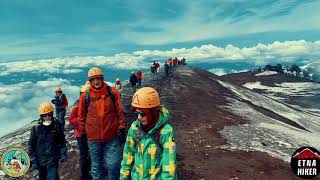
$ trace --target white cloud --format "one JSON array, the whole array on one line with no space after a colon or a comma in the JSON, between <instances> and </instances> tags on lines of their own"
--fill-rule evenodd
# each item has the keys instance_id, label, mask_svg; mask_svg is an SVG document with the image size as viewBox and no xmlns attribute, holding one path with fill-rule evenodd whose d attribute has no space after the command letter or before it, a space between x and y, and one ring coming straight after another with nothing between
<instances>
[{"instance_id":1,"label":"white cloud","mask_svg":"<svg viewBox=\"0 0 320 180\"><path fill-rule=\"evenodd\" d=\"M268 63L283 62L293 62L297 60L304 59L312 61L317 60L320 55L320 41L316 41L312 42L303 40L297 41L286 41L282 42L276 41L270 44L261 44L251 47L240 48L232 45L228 45L225 47L220 47L209 44L198 47L196 46L189 49L184 48L178 49L173 49L164 51L156 50L144 50L131 53L122 53L111 56L74 57L59 58L40 60L33 60L5 63L0 63L0 69L2 69L0 76L4 76L10 73L20 72L41 73L63 73L68 74L81 72L83 68L94 66L107 66L111 68L124 69L128 70L140 68L148 68L149 66L146 60L155 59L165 59L169 57L186 57L190 61L196 62L205 61L209 62L218 61L241 61L250 62L254 64L261 65Z\"/></svg>"},{"instance_id":2,"label":"white cloud","mask_svg":"<svg viewBox=\"0 0 320 180\"><path fill-rule=\"evenodd\" d=\"M78 69L66 69L62 70L62 73L65 74L76 74L81 72L84 70Z\"/></svg>"},{"instance_id":3,"label":"white cloud","mask_svg":"<svg viewBox=\"0 0 320 180\"><path fill-rule=\"evenodd\" d=\"M2 102L0 105L0 116L1 123L6 125L0 127L0 136L12 131L13 130L23 126L31 122L31 121L39 118L37 111L38 106L43 102L46 101L50 102L54 96L54 87L60 86L65 93L69 101L70 106L79 96L80 87L74 86L70 84L71 83L64 79L57 79L53 78L45 81L40 81L33 83L29 81L10 85L0 85L0 102Z\"/></svg>"}]
</instances>

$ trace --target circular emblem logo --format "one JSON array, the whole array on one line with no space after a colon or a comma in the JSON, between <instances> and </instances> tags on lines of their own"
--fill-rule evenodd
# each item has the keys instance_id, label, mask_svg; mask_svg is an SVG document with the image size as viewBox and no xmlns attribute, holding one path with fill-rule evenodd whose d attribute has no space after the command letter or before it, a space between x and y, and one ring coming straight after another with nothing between
<instances>
[{"instance_id":1,"label":"circular emblem logo","mask_svg":"<svg viewBox=\"0 0 320 180\"><path fill-rule=\"evenodd\" d=\"M297 150L292 156L291 161L291 165L292 169L297 176L306 179L310 179L315 177L319 175L320 165L320 154L318 150L317 152L317 149L310 147L302 147Z\"/></svg>"},{"instance_id":2,"label":"circular emblem logo","mask_svg":"<svg viewBox=\"0 0 320 180\"><path fill-rule=\"evenodd\" d=\"M30 167L30 159L28 155L23 149L19 148L11 148L4 152L4 153L1 158L1 167L4 173L12 177L18 177L22 176L27 172Z\"/></svg>"}]
</instances>

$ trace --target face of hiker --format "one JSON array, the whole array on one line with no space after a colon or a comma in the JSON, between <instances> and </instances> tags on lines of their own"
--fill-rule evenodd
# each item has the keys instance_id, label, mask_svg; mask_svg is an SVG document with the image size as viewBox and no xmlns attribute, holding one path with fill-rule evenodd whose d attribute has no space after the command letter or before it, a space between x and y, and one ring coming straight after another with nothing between
<instances>
[{"instance_id":1,"label":"face of hiker","mask_svg":"<svg viewBox=\"0 0 320 180\"><path fill-rule=\"evenodd\" d=\"M137 109L136 110L135 114L137 115L137 119L141 122L142 126L143 124L144 126L149 124L148 118L149 114L148 112L147 114L147 110Z\"/></svg>"},{"instance_id":2,"label":"face of hiker","mask_svg":"<svg viewBox=\"0 0 320 180\"><path fill-rule=\"evenodd\" d=\"M45 114L41 115L43 119L45 122L49 122L52 121L53 115L52 113L47 113L49 114Z\"/></svg>"},{"instance_id":3,"label":"face of hiker","mask_svg":"<svg viewBox=\"0 0 320 180\"><path fill-rule=\"evenodd\" d=\"M96 89L98 89L102 87L103 85L103 79L98 77L96 77L91 80L91 85Z\"/></svg>"}]
</instances>

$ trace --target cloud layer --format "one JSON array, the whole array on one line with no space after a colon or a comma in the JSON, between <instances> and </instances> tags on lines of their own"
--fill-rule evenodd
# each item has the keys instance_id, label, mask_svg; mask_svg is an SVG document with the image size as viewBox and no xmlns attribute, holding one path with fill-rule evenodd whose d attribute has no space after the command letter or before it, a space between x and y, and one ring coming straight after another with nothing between
<instances>
[{"instance_id":1,"label":"cloud layer","mask_svg":"<svg viewBox=\"0 0 320 180\"><path fill-rule=\"evenodd\" d=\"M51 73L76 74L82 72L84 68L89 68L93 66L107 66L111 68L127 70L141 68L148 68L151 60L160 60L161 62L169 57L186 57L191 62L246 62L258 65L263 65L267 63L272 63L281 62L285 63L300 62L306 63L315 61L319 61L320 53L320 41L316 41L312 42L303 40L296 41L274 42L270 44L261 44L251 47L240 48L233 45L228 45L225 47L220 47L210 44L197 47L166 50L167 51L153 50L136 51L132 53L122 53L111 56L76 57L58 58L42 60L31 60L19 62L0 63L0 76L4 76L10 73L20 72L37 73Z\"/></svg>"},{"instance_id":2,"label":"cloud layer","mask_svg":"<svg viewBox=\"0 0 320 180\"><path fill-rule=\"evenodd\" d=\"M0 136L1 136L15 129L23 126L38 118L37 109L41 102L48 101L49 103L54 96L54 87L61 86L62 90L66 92L70 105L78 98L80 88L72 85L67 80L63 79L58 79L54 78L34 83L28 81L10 85L0 85L0 102L2 102L0 105L0 116L2 126L0 126Z\"/></svg>"}]
</instances>

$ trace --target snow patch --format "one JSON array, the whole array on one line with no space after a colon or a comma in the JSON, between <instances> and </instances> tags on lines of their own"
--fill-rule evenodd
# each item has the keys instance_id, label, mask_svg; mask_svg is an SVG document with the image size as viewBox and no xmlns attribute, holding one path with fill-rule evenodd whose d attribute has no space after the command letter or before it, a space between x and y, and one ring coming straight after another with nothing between
<instances>
[{"instance_id":1,"label":"snow patch","mask_svg":"<svg viewBox=\"0 0 320 180\"><path fill-rule=\"evenodd\" d=\"M226 99L230 102L226 108L232 112L250 121L250 124L244 124L236 126L232 126L226 127L222 130L220 132L224 138L228 140L228 144L224 145L223 148L233 150L256 151L265 152L272 156L283 160L289 162L292 154L298 148L304 146L311 146L319 149L320 147L320 123L319 121L320 113L310 113L302 109L298 109L296 108L277 101L271 98L251 91L247 89L229 84L225 82L219 81L221 85L231 90L236 94L236 98L230 98ZM246 100L256 106L264 108L297 123L301 126L310 131L309 132L285 123L261 113L245 102ZM254 85L259 86L261 82L258 82Z\"/></svg>"},{"instance_id":2,"label":"snow patch","mask_svg":"<svg viewBox=\"0 0 320 180\"><path fill-rule=\"evenodd\" d=\"M261 76L268 76L278 74L276 71L264 71L264 72L256 74L254 75L258 77Z\"/></svg>"}]
</instances>

